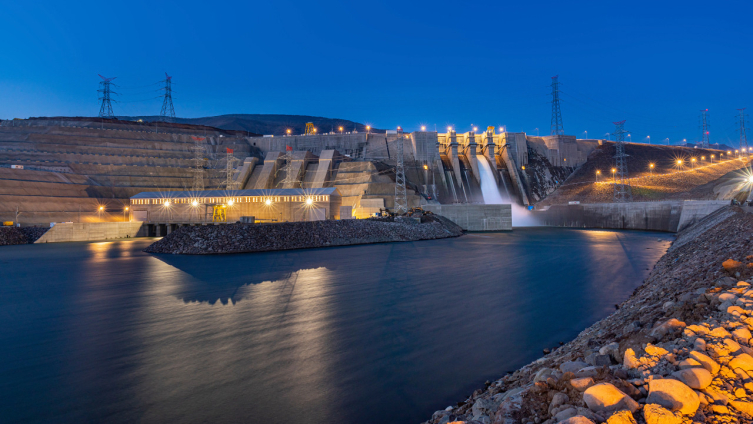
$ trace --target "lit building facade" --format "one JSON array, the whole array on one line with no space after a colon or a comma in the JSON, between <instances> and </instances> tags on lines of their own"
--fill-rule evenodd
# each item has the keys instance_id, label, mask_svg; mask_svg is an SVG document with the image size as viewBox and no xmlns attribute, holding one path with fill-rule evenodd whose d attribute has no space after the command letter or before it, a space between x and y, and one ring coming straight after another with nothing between
<instances>
[{"instance_id":1,"label":"lit building facade","mask_svg":"<svg viewBox=\"0 0 753 424\"><path fill-rule=\"evenodd\" d=\"M130 207L131 219L135 221L158 223L190 223L235 222L242 221L242 217L253 217L256 222L273 222L312 221L334 219L340 219L341 196L337 188L331 188L222 190L145 192L140 193L130 198Z\"/></svg>"}]
</instances>

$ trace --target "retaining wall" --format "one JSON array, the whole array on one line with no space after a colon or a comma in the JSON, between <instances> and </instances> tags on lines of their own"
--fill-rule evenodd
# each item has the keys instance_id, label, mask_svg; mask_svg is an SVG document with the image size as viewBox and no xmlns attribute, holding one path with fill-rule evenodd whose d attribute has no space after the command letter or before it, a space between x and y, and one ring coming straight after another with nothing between
<instances>
[{"instance_id":1,"label":"retaining wall","mask_svg":"<svg viewBox=\"0 0 753 424\"><path fill-rule=\"evenodd\" d=\"M423 205L423 209L445 217L457 224L466 231L512 231L512 216L510 204L483 205L470 205L462 204L460 205Z\"/></svg>"},{"instance_id":2,"label":"retaining wall","mask_svg":"<svg viewBox=\"0 0 753 424\"><path fill-rule=\"evenodd\" d=\"M700 219L730 203L726 201L663 201L655 202L610 203L570 205L554 205L547 209L534 211L534 215L543 225L563 227L641 230L676 232L688 227Z\"/></svg>"},{"instance_id":3,"label":"retaining wall","mask_svg":"<svg viewBox=\"0 0 753 424\"><path fill-rule=\"evenodd\" d=\"M92 241L112 239L118 239L137 236L142 226L142 222L104 222L100 223L58 223L44 234L36 243L66 242L79 241Z\"/></svg>"}]
</instances>

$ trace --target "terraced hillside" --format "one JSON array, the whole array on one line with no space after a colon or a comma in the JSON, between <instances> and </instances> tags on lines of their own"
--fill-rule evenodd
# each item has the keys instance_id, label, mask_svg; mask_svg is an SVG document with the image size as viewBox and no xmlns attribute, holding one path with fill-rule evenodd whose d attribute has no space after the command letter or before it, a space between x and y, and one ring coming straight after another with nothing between
<instances>
[{"instance_id":1,"label":"terraced hillside","mask_svg":"<svg viewBox=\"0 0 753 424\"><path fill-rule=\"evenodd\" d=\"M655 146L627 142L628 168L634 201L650 201L670 199L685 200L728 200L734 197L744 198L751 189L746 180L750 173L745 170L748 163L743 155L737 156L733 151L731 155L725 151L668 146ZM590 154L587 162L573 172L564 184L537 205L541 206L567 203L571 201L586 203L612 202L613 182L611 169L615 167L615 143L607 143Z\"/></svg>"},{"instance_id":2,"label":"terraced hillside","mask_svg":"<svg viewBox=\"0 0 753 424\"><path fill-rule=\"evenodd\" d=\"M130 196L142 191L191 189L193 178L192 172L194 137L199 137L204 147L206 188L221 188L225 178L226 148L233 149L233 155L241 160L249 156L261 157L260 152L236 132L181 124L160 124L162 128L154 126L149 127L128 121L57 118L5 121L0 121L0 220L14 220L19 210L19 221L25 224L69 221L80 222L115 221L123 219L123 208ZM25 169L12 169L13 164Z\"/></svg>"}]
</instances>

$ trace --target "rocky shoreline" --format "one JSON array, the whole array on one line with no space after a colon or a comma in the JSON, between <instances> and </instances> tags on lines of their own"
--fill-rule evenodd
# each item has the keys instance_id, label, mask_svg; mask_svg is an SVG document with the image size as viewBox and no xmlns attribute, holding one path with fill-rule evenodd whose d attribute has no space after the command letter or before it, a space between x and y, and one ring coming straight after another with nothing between
<instances>
[{"instance_id":1,"label":"rocky shoreline","mask_svg":"<svg viewBox=\"0 0 753 424\"><path fill-rule=\"evenodd\" d=\"M659 261L647 280L613 314L580 333L575 339L528 365L477 390L465 400L437 412L425 423L442 424L455 422L480 423L584 424L589 423L627 424L632 423L666 424L695 423L753 423L753 285L753 211L737 207L727 207L707 217L681 233L665 255Z\"/></svg>"},{"instance_id":2,"label":"rocky shoreline","mask_svg":"<svg viewBox=\"0 0 753 424\"><path fill-rule=\"evenodd\" d=\"M182 227L147 247L144 251L150 253L189 254L215 254L258 252L390 242L427 240L461 236L463 232L459 226L441 216L428 214L415 217L404 217L377 219L278 223L272 224L238 224L195 226Z\"/></svg>"},{"instance_id":3,"label":"rocky shoreline","mask_svg":"<svg viewBox=\"0 0 753 424\"><path fill-rule=\"evenodd\" d=\"M0 246L11 245L33 244L50 228L41 227L0 227Z\"/></svg>"}]
</instances>

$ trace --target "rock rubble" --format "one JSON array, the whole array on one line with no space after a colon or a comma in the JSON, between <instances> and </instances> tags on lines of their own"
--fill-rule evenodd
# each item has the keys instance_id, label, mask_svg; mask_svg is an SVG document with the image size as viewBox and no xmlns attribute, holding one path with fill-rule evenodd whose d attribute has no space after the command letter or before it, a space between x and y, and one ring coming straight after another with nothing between
<instances>
[{"instance_id":1,"label":"rock rubble","mask_svg":"<svg viewBox=\"0 0 753 424\"><path fill-rule=\"evenodd\" d=\"M32 244L42 236L49 228L41 227L0 227L0 246L9 245Z\"/></svg>"},{"instance_id":2,"label":"rock rubble","mask_svg":"<svg viewBox=\"0 0 753 424\"><path fill-rule=\"evenodd\" d=\"M551 424L560 423L655 424L688 423L753 423L753 253L753 215L738 207L729 207L731 215L721 222L698 222L694 229L694 240L669 250L659 261L649 277L616 312L585 330L575 339L532 363L476 391L465 400L435 413L427 423L438 424L457 422L492 424L513 423Z\"/></svg>"},{"instance_id":3,"label":"rock rubble","mask_svg":"<svg viewBox=\"0 0 753 424\"><path fill-rule=\"evenodd\" d=\"M463 235L462 228L445 218L437 215L423 215L419 224L416 219L405 217L398 217L394 219L380 219L298 222L267 224L235 224L182 227L146 248L144 252L155 253L186 254L214 254L270 251L402 241L410 241L438 239Z\"/></svg>"}]
</instances>

